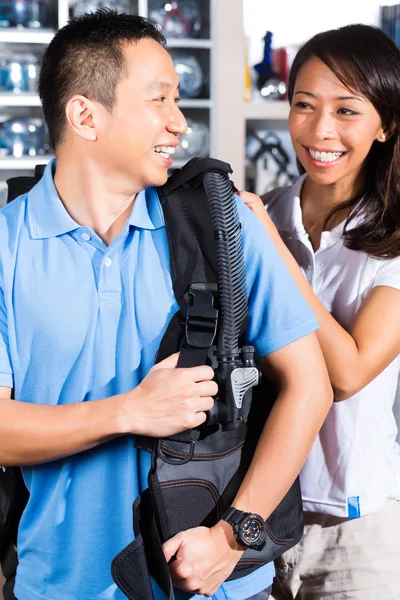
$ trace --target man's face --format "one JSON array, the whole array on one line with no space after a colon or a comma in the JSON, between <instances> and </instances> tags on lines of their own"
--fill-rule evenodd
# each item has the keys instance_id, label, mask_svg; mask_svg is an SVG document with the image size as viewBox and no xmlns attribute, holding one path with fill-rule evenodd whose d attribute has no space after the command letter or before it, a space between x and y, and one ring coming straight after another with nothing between
<instances>
[{"instance_id":1,"label":"man's face","mask_svg":"<svg viewBox=\"0 0 400 600\"><path fill-rule=\"evenodd\" d=\"M175 72L171 58L165 49L152 39L142 39L137 43L124 46L123 50L127 68L127 73L117 85L115 103L112 113L107 112L102 106L99 113L101 117L96 128L96 155L109 174L115 178L133 183L136 192L152 185L158 186L165 183L172 160L171 154L179 142L177 137L186 131L187 126L185 118L177 105L179 80Z\"/></svg>"}]
</instances>

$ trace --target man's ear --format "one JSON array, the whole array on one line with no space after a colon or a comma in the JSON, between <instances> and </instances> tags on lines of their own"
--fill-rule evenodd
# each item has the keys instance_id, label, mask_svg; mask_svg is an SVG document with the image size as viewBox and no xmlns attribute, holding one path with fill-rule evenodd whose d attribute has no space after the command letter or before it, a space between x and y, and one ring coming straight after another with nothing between
<instances>
[{"instance_id":1,"label":"man's ear","mask_svg":"<svg viewBox=\"0 0 400 600\"><path fill-rule=\"evenodd\" d=\"M79 95L75 95L67 102L65 114L69 125L74 132L81 137L89 141L96 141L97 137L95 121L95 116L96 108L95 103L84 96Z\"/></svg>"}]
</instances>

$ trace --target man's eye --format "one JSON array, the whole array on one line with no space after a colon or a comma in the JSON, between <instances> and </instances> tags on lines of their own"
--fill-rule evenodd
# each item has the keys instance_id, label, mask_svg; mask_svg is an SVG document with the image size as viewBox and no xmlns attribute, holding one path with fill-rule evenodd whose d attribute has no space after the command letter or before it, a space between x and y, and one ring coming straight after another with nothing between
<instances>
[{"instance_id":1,"label":"man's eye","mask_svg":"<svg viewBox=\"0 0 400 600\"><path fill-rule=\"evenodd\" d=\"M156 101L160 101L162 102L166 100L166 97L164 96L160 97L153 99Z\"/></svg>"},{"instance_id":2,"label":"man's eye","mask_svg":"<svg viewBox=\"0 0 400 600\"><path fill-rule=\"evenodd\" d=\"M182 98L178 97L174 99L175 103L177 103L177 105L180 101L181 99Z\"/></svg>"}]
</instances>

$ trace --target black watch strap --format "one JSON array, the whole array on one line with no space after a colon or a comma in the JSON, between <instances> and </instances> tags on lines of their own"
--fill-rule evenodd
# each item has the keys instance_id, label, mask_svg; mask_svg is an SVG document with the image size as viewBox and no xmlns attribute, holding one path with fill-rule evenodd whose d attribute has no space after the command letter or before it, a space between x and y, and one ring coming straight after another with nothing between
<instances>
[{"instance_id":1,"label":"black watch strap","mask_svg":"<svg viewBox=\"0 0 400 600\"><path fill-rule=\"evenodd\" d=\"M233 526L238 525L243 519L243 518L252 513L250 513L241 511L231 506L231 507L225 510L221 518L221 519L226 521Z\"/></svg>"}]
</instances>

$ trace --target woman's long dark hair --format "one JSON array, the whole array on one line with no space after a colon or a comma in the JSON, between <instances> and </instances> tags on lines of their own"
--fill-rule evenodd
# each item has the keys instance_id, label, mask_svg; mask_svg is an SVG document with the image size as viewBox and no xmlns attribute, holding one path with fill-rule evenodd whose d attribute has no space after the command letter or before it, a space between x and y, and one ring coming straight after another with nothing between
<instances>
[{"instance_id":1,"label":"woman's long dark hair","mask_svg":"<svg viewBox=\"0 0 400 600\"><path fill-rule=\"evenodd\" d=\"M378 258L392 258L400 256L400 51L388 36L379 29L371 26L356 24L317 34L300 49L295 58L291 69L288 92L290 102L292 101L296 79L300 69L310 59L316 57L324 63L350 91L358 93L370 101L379 114L385 131L392 132L385 143L374 141L365 162L365 189L358 195L340 204L328 215L325 225L337 211L350 208L343 232L344 243L349 249L360 250ZM362 216L354 228L347 228L351 218ZM300 172L305 173L304 168L299 164Z\"/></svg>"}]
</instances>

